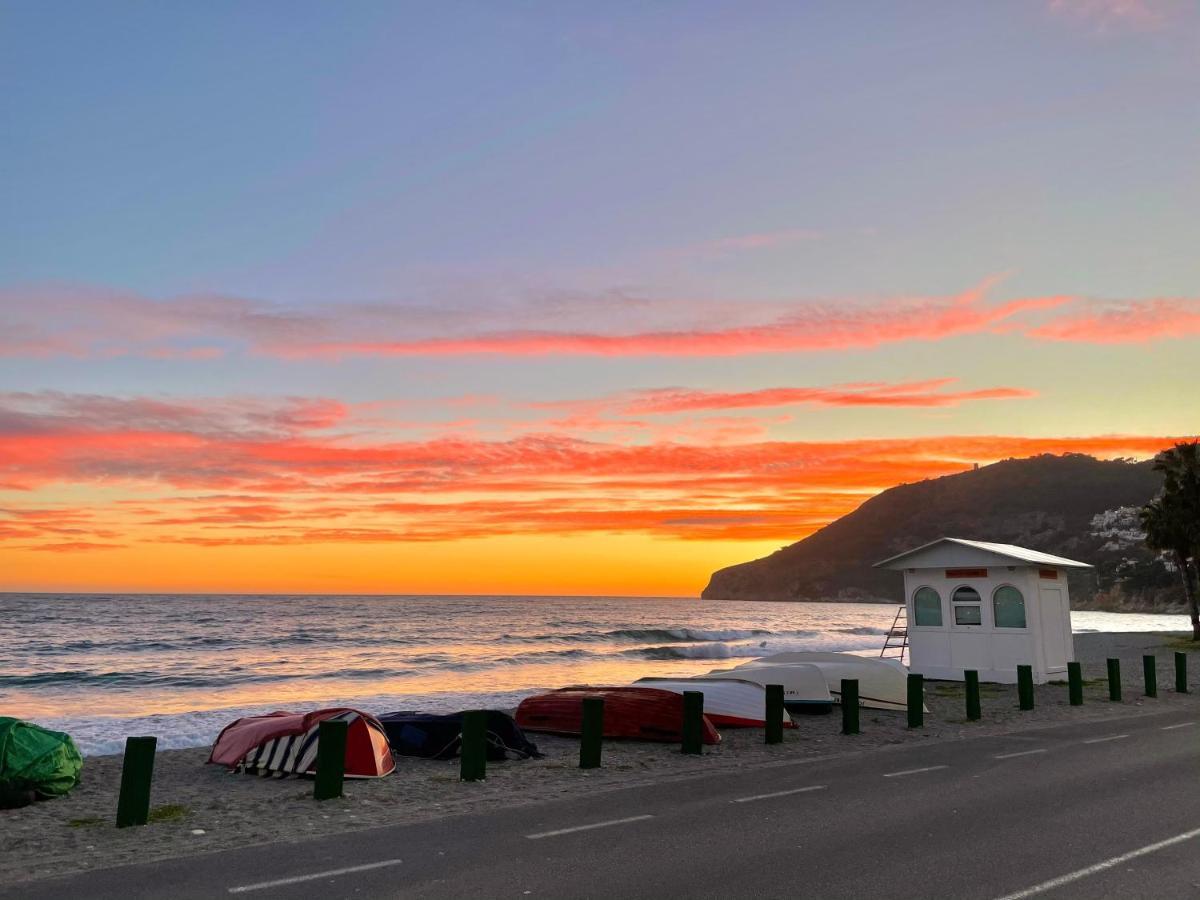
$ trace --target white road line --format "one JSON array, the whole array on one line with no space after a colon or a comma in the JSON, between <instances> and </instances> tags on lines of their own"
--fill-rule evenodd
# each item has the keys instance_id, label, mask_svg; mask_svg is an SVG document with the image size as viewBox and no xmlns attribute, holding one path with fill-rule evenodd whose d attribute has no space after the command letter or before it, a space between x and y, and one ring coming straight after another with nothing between
<instances>
[{"instance_id":1,"label":"white road line","mask_svg":"<svg viewBox=\"0 0 1200 900\"><path fill-rule=\"evenodd\" d=\"M797 794L825 789L828 786L822 785L814 785L793 789L739 798L729 801L735 803L742 803Z\"/></svg>"},{"instance_id":2,"label":"white road line","mask_svg":"<svg viewBox=\"0 0 1200 900\"><path fill-rule=\"evenodd\" d=\"M1118 734L1120 735L1115 735L1092 739L1082 741L1082 743L1086 745L1119 740L1129 737L1129 734Z\"/></svg>"},{"instance_id":3,"label":"white road line","mask_svg":"<svg viewBox=\"0 0 1200 900\"><path fill-rule=\"evenodd\" d=\"M648 814L590 824L526 835L527 839L534 840L588 830L613 826L650 819L655 816Z\"/></svg>"},{"instance_id":4,"label":"white road line","mask_svg":"<svg viewBox=\"0 0 1200 900\"><path fill-rule=\"evenodd\" d=\"M1042 748L996 755L993 756L994 759L1001 760L1025 756L1029 755L1040 754L1048 752L1045 748Z\"/></svg>"},{"instance_id":5,"label":"white road line","mask_svg":"<svg viewBox=\"0 0 1200 900\"><path fill-rule=\"evenodd\" d=\"M1124 863L1134 859L1200 836L1200 828L1193 830L1115 857L1042 883L1019 892L1006 895L998 900L1019 900L1052 890Z\"/></svg>"},{"instance_id":6,"label":"white road line","mask_svg":"<svg viewBox=\"0 0 1200 900\"><path fill-rule=\"evenodd\" d=\"M290 885L310 881L398 865L403 861L399 859L391 859L382 861L355 866L347 867L309 874L238 886L228 888L228 893L236 894Z\"/></svg>"},{"instance_id":7,"label":"white road line","mask_svg":"<svg viewBox=\"0 0 1200 900\"><path fill-rule=\"evenodd\" d=\"M932 771L948 768L948 765L933 766L907 770L884 774L882 777L888 778L905 776Z\"/></svg>"},{"instance_id":8,"label":"white road line","mask_svg":"<svg viewBox=\"0 0 1200 900\"><path fill-rule=\"evenodd\" d=\"M1172 730L1192 726L1196 724L1194 721L1185 722L1171 725L1167 726L1162 726L1161 730Z\"/></svg>"}]
</instances>

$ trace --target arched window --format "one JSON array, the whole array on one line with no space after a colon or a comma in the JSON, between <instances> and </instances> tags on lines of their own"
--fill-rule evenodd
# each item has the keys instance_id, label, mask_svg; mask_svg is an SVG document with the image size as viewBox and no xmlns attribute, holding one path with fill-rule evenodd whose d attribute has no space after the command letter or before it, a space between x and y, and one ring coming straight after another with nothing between
<instances>
[{"instance_id":1,"label":"arched window","mask_svg":"<svg viewBox=\"0 0 1200 900\"><path fill-rule=\"evenodd\" d=\"M914 624L920 626L930 626L939 627L943 625L941 599L937 591L929 587L921 587L914 593L913 602L915 619Z\"/></svg>"},{"instance_id":2,"label":"arched window","mask_svg":"<svg viewBox=\"0 0 1200 900\"><path fill-rule=\"evenodd\" d=\"M956 625L972 625L977 626L982 624L981 615L981 598L979 594L974 588L967 586L956 588L952 596L952 603L954 611L954 621Z\"/></svg>"},{"instance_id":3,"label":"arched window","mask_svg":"<svg viewBox=\"0 0 1200 900\"><path fill-rule=\"evenodd\" d=\"M994 593L993 598L994 619L996 627L1015 628L1027 628L1024 597L1017 588L1009 585L999 587Z\"/></svg>"}]
</instances>

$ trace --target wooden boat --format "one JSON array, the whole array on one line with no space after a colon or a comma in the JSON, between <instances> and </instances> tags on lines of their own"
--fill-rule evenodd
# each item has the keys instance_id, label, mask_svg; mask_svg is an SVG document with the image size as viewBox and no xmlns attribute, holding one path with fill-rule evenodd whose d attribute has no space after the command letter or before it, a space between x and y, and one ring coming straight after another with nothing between
<instances>
[{"instance_id":1,"label":"wooden boat","mask_svg":"<svg viewBox=\"0 0 1200 900\"><path fill-rule=\"evenodd\" d=\"M573 736L581 734L582 700L586 697L600 697L604 698L603 737L620 738L668 742L677 742L682 740L683 708L682 695L673 691L643 686L572 686L527 698L518 705L515 718L518 726L523 730ZM707 714L703 719L702 741L707 745L720 742L720 735Z\"/></svg>"},{"instance_id":2,"label":"wooden boat","mask_svg":"<svg viewBox=\"0 0 1200 900\"><path fill-rule=\"evenodd\" d=\"M765 687L753 680L727 676L678 679L655 677L646 677L636 680L635 685L644 686L667 690L681 694L685 691L698 691L704 694L704 714L718 727L755 727L760 728L765 726ZM785 707L782 716L782 724L786 727L794 727Z\"/></svg>"},{"instance_id":3,"label":"wooden boat","mask_svg":"<svg viewBox=\"0 0 1200 900\"><path fill-rule=\"evenodd\" d=\"M859 683L859 706L878 709L903 711L907 709L907 669L896 661L841 653L812 651L780 653L754 660L739 666L726 673L727 677L758 678L751 670L762 668L803 664L817 667L824 675L833 703L841 704L841 680L846 679L857 679Z\"/></svg>"},{"instance_id":4,"label":"wooden boat","mask_svg":"<svg viewBox=\"0 0 1200 900\"><path fill-rule=\"evenodd\" d=\"M766 665L713 671L692 680L726 680L735 676L739 679L756 683L764 688L769 684L780 684L784 689L784 703L788 712L794 714L818 714L831 712L833 700L824 672L818 667L810 664L791 664L787 665ZM708 707L706 698L706 712Z\"/></svg>"}]
</instances>

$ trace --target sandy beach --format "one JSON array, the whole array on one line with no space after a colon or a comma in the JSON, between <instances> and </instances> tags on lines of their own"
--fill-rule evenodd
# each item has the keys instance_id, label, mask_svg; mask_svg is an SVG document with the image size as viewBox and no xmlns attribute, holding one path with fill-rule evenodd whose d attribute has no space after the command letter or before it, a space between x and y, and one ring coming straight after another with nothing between
<instances>
[{"instance_id":1,"label":"sandy beach","mask_svg":"<svg viewBox=\"0 0 1200 900\"><path fill-rule=\"evenodd\" d=\"M607 742L602 770L579 771L576 740L531 734L545 756L537 760L490 764L485 783L460 783L457 763L400 757L395 775L377 780L347 782L344 799L319 803L311 800L311 781L259 779L204 765L208 748L162 751L156 757L150 826L118 830L113 825L121 763L118 755L87 757L82 784L67 797L0 814L0 832L5 837L0 876L10 882L81 870L261 843L266 829L274 840L296 840L317 834L432 819L499 806L510 806L675 779L685 791L687 777L719 771L784 764L791 761L878 751L893 746L1039 728L1070 722L1130 717L1200 703L1200 688L1185 696L1174 693L1173 651L1193 651L1186 635L1143 632L1075 635L1076 654L1085 669L1085 705L1070 708L1065 683L1038 686L1035 711L1018 711L1015 686L983 685L981 722L966 722L961 683L928 682L925 728L908 730L904 714L864 709L860 736L840 735L841 715L805 717L785 733L783 745L766 746L759 730L724 730L722 743L699 757L683 757L675 745L634 742ZM1105 658L1120 657L1124 684L1123 703L1108 701ZM1159 697L1143 697L1142 654L1157 654ZM1192 685L1200 678L1200 661L1192 656Z\"/></svg>"}]
</instances>

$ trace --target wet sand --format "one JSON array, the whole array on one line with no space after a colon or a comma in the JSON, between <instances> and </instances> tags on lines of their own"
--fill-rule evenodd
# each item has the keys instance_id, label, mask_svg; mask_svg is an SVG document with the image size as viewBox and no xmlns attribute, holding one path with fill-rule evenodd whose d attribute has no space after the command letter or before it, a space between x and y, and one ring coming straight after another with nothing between
<instances>
[{"instance_id":1,"label":"wet sand","mask_svg":"<svg viewBox=\"0 0 1200 900\"><path fill-rule=\"evenodd\" d=\"M925 728L910 731L904 714L863 709L860 736L840 735L841 715L800 717L781 745L765 746L761 730L724 729L722 742L699 757L683 756L676 745L635 742L606 742L602 770L579 771L577 740L530 734L545 755L543 759L489 764L486 782L460 783L457 760L443 762L400 757L393 777L347 782L344 799L316 803L309 779L267 779L231 773L205 763L207 748L163 751L156 757L150 826L117 830L113 825L121 763L120 756L87 757L82 784L67 797L0 813L0 879L7 883L75 871L275 841L297 840L319 834L415 821L677 779L685 791L687 777L798 760L868 752L892 746L1027 730L1070 722L1114 719L1193 706L1200 712L1200 647L1193 651L1186 634L1140 633L1076 634L1075 645L1085 676L1085 705L1069 707L1066 684L1038 686L1034 711L1018 711L1015 686L982 685L982 721L967 723L961 683L927 682ZM1124 702L1109 702L1104 660L1111 656L1122 659ZM1173 651L1188 650L1193 694L1174 693ZM1159 697L1143 698L1142 654L1157 654Z\"/></svg>"}]
</instances>

